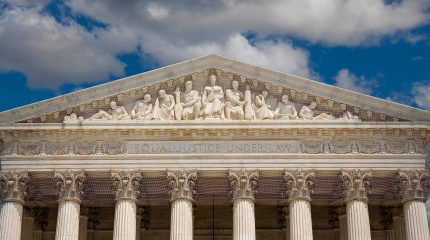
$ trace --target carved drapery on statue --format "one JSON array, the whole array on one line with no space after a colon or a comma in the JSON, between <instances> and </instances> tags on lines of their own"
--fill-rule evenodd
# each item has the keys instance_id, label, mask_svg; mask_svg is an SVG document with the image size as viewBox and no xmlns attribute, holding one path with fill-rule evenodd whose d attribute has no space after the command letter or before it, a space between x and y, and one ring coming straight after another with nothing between
<instances>
[{"instance_id":1,"label":"carved drapery on statue","mask_svg":"<svg viewBox=\"0 0 430 240\"><path fill-rule=\"evenodd\" d=\"M124 170L122 171L112 171L111 173L111 177L112 177L114 181L113 186L116 196L116 200L125 199L137 199L139 182L140 181L142 177L142 173L140 171L128 170Z\"/></svg>"},{"instance_id":2,"label":"carved drapery on statue","mask_svg":"<svg viewBox=\"0 0 430 240\"><path fill-rule=\"evenodd\" d=\"M85 173L82 171L73 171L69 170L69 171L54 172L55 178L57 182L57 186L59 187L59 200L71 200L80 202L81 196L83 194L83 190L85 177Z\"/></svg>"},{"instance_id":3,"label":"carved drapery on statue","mask_svg":"<svg viewBox=\"0 0 430 240\"><path fill-rule=\"evenodd\" d=\"M292 171L287 171L284 173L284 177L287 183L288 191L287 189L287 194L289 198L289 201L302 200L311 201L310 195L312 191L311 189L313 185L313 179L315 174L313 170L303 170L300 169Z\"/></svg>"},{"instance_id":4,"label":"carved drapery on statue","mask_svg":"<svg viewBox=\"0 0 430 240\"><path fill-rule=\"evenodd\" d=\"M428 190L428 186L426 186L426 181L430 176L429 171L423 171L412 170L408 171L398 171L398 178L400 181L400 190L403 202L412 201L425 201L427 196Z\"/></svg>"},{"instance_id":5,"label":"carved drapery on statue","mask_svg":"<svg viewBox=\"0 0 430 240\"><path fill-rule=\"evenodd\" d=\"M197 171L193 170L169 170L167 173L167 177L169 182L171 201L179 199L186 199L193 200L193 194L195 193L195 189L197 177Z\"/></svg>"},{"instance_id":6,"label":"carved drapery on statue","mask_svg":"<svg viewBox=\"0 0 430 240\"><path fill-rule=\"evenodd\" d=\"M0 176L0 183L3 190L3 201L6 202L16 202L23 203L24 201L25 196L27 192L27 182L29 178L27 172L17 172L11 171L13 172L2 173Z\"/></svg>"},{"instance_id":7,"label":"carved drapery on statue","mask_svg":"<svg viewBox=\"0 0 430 240\"><path fill-rule=\"evenodd\" d=\"M259 171L257 170L250 170L242 169L240 170L233 170L229 171L229 175L230 185L232 190L232 194L233 200L239 198L246 198L253 199L257 189L257 185L259 176Z\"/></svg>"},{"instance_id":8,"label":"carved drapery on statue","mask_svg":"<svg viewBox=\"0 0 430 240\"><path fill-rule=\"evenodd\" d=\"M341 176L345 189L345 199L348 203L348 201L361 201L368 202L367 193L368 189L370 186L370 182L372 174L370 170L361 170L341 170Z\"/></svg>"}]
</instances>

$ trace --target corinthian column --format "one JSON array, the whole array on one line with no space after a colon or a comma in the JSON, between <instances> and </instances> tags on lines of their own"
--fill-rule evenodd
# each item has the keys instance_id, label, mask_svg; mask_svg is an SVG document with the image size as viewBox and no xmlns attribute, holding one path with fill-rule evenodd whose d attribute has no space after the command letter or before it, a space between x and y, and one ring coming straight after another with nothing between
<instances>
[{"instance_id":1,"label":"corinthian column","mask_svg":"<svg viewBox=\"0 0 430 240\"><path fill-rule=\"evenodd\" d=\"M311 199L310 195L311 191L310 189L313 184L312 180L314 176L314 172L312 171L294 170L296 171L286 171L284 174L288 189L287 192L289 202L290 222L290 240L312 240L313 238L312 228L311 207L310 203Z\"/></svg>"},{"instance_id":2,"label":"corinthian column","mask_svg":"<svg viewBox=\"0 0 430 240\"><path fill-rule=\"evenodd\" d=\"M114 221L114 225L113 240L136 240L136 206L139 182L142 176L140 172L136 171L122 171L118 172L112 172L111 174L114 181L114 187L116 191L115 217Z\"/></svg>"},{"instance_id":3,"label":"corinthian column","mask_svg":"<svg viewBox=\"0 0 430 240\"><path fill-rule=\"evenodd\" d=\"M349 171L342 171L342 178L343 178L346 191L346 199L347 206L346 206L348 229L348 240L371 240L371 234L367 200L367 192L366 188L370 185L371 171L351 170Z\"/></svg>"},{"instance_id":4,"label":"corinthian column","mask_svg":"<svg viewBox=\"0 0 430 240\"><path fill-rule=\"evenodd\" d=\"M25 172L11 172L7 173L2 173L0 176L0 182L2 186L3 192L3 205L0 211L0 239L15 240L20 240L21 236L21 230L23 210L24 198L26 191L26 183L28 179L28 174Z\"/></svg>"},{"instance_id":5,"label":"corinthian column","mask_svg":"<svg viewBox=\"0 0 430 240\"><path fill-rule=\"evenodd\" d=\"M193 240L193 196L195 189L195 183L197 179L197 171L175 170L173 171L167 171L167 177L169 181L171 200L171 223L170 240Z\"/></svg>"},{"instance_id":6,"label":"corinthian column","mask_svg":"<svg viewBox=\"0 0 430 240\"><path fill-rule=\"evenodd\" d=\"M81 196L83 188L83 183L85 176L83 171L70 171L55 172L55 178L60 189L57 222L55 240L79 240L79 225Z\"/></svg>"},{"instance_id":7,"label":"corinthian column","mask_svg":"<svg viewBox=\"0 0 430 240\"><path fill-rule=\"evenodd\" d=\"M234 170L229 172L229 177L233 195L233 240L256 240L255 217L254 196L256 189L259 176L258 170L247 170L243 169L241 170Z\"/></svg>"},{"instance_id":8,"label":"corinthian column","mask_svg":"<svg viewBox=\"0 0 430 240\"><path fill-rule=\"evenodd\" d=\"M426 208L425 203L426 197L426 193L424 190L425 185L425 181L429 178L429 172L422 172L411 170L412 171L402 172L403 171L398 172L398 176L401 181L401 192L403 203L406 233L406 240L413 240L417 239L424 240L430 240L427 216Z\"/></svg>"}]
</instances>

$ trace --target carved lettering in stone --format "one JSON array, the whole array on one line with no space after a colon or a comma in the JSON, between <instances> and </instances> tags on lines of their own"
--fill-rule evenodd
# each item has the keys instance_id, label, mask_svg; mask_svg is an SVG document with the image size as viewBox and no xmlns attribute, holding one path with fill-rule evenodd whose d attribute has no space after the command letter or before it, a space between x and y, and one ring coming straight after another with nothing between
<instances>
[{"instance_id":1,"label":"carved lettering in stone","mask_svg":"<svg viewBox=\"0 0 430 240\"><path fill-rule=\"evenodd\" d=\"M0 176L0 183L2 187L3 191L3 201L6 202L15 202L24 203L24 197L26 196L27 192L27 183L29 179L28 174L27 172L17 172L13 171L11 172L1 173Z\"/></svg>"},{"instance_id":2,"label":"carved lettering in stone","mask_svg":"<svg viewBox=\"0 0 430 240\"><path fill-rule=\"evenodd\" d=\"M169 181L170 192L171 196L171 200L173 201L177 199L192 199L195 192L195 188L197 177L197 171L193 170L169 170L167 173L167 177Z\"/></svg>"},{"instance_id":3,"label":"carved lettering in stone","mask_svg":"<svg viewBox=\"0 0 430 240\"><path fill-rule=\"evenodd\" d=\"M239 198L245 198L254 199L254 195L256 191L258 179L259 177L259 171L257 170L253 170L242 169L238 170L233 170L229 171L229 175L230 185L232 189L232 192L233 200Z\"/></svg>"},{"instance_id":4,"label":"carved lettering in stone","mask_svg":"<svg viewBox=\"0 0 430 240\"><path fill-rule=\"evenodd\" d=\"M303 200L310 201L311 199L310 195L312 191L311 189L313 185L313 179L315 174L313 170L304 170L299 169L292 171L285 171L284 176L288 188L287 192L288 198L289 196L289 201L299 200Z\"/></svg>"},{"instance_id":5,"label":"carved lettering in stone","mask_svg":"<svg viewBox=\"0 0 430 240\"><path fill-rule=\"evenodd\" d=\"M57 186L59 187L59 199L67 201L76 201L80 202L81 196L83 194L83 190L85 177L85 173L82 171L75 171L70 170L66 171L58 171L54 172L55 178L57 182Z\"/></svg>"},{"instance_id":6,"label":"carved lettering in stone","mask_svg":"<svg viewBox=\"0 0 430 240\"><path fill-rule=\"evenodd\" d=\"M142 175L140 171L128 170L124 170L122 171L115 171L111 172L111 175L114 181L113 187L116 194L116 200L127 199L133 199L133 200L137 199L137 194L140 192L138 191L139 183L140 179L141 181Z\"/></svg>"},{"instance_id":7,"label":"carved lettering in stone","mask_svg":"<svg viewBox=\"0 0 430 240\"><path fill-rule=\"evenodd\" d=\"M401 195L403 199L403 202L412 201L425 201L427 195L426 188L426 181L430 176L428 171L423 171L412 170L408 171L399 171L397 175L400 181L400 185Z\"/></svg>"},{"instance_id":8,"label":"carved lettering in stone","mask_svg":"<svg viewBox=\"0 0 430 240\"><path fill-rule=\"evenodd\" d=\"M367 202L367 191L370 186L370 182L372 174L371 171L365 170L361 170L341 170L341 176L345 187L346 193L345 192L346 201L363 201Z\"/></svg>"}]
</instances>

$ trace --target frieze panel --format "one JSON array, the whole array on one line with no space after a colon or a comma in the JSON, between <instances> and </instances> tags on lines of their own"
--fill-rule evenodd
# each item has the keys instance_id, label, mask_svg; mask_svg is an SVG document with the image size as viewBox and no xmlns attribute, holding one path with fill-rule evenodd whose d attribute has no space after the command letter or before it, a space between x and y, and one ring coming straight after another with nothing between
<instances>
[{"instance_id":1,"label":"frieze panel","mask_svg":"<svg viewBox=\"0 0 430 240\"><path fill-rule=\"evenodd\" d=\"M425 145L423 141L410 139L400 140L328 140L292 140L222 140L186 141L187 140L178 141L129 141L125 140L109 141L94 140L47 141L40 142L34 141L12 141L7 143L3 155L8 156L35 156L58 155L108 155L131 154L200 154L223 153L261 153L304 154L425 154Z\"/></svg>"}]
</instances>

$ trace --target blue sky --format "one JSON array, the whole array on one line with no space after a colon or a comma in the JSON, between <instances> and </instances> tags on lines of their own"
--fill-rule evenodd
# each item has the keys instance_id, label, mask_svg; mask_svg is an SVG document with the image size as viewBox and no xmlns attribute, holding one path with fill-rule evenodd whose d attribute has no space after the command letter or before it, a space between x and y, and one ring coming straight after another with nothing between
<instances>
[{"instance_id":1,"label":"blue sky","mask_svg":"<svg viewBox=\"0 0 430 240\"><path fill-rule=\"evenodd\" d=\"M289 73L302 76L419 108L430 110L430 0L425 0L287 0L161 0L157 1L83 0L54 1L46 0L0 0L0 111L6 110L77 90L210 53L215 53Z\"/></svg>"}]
</instances>

